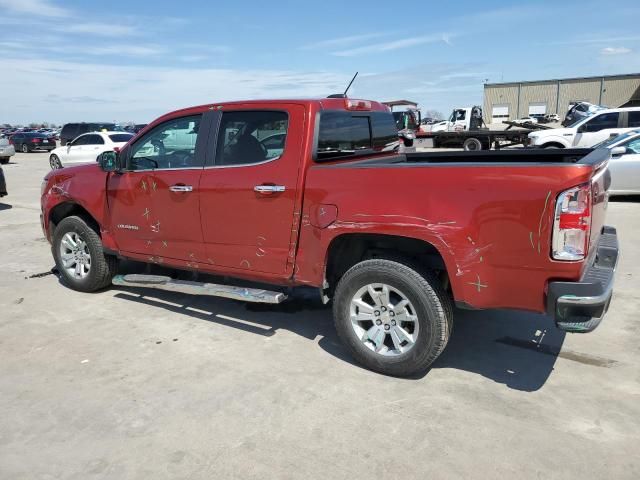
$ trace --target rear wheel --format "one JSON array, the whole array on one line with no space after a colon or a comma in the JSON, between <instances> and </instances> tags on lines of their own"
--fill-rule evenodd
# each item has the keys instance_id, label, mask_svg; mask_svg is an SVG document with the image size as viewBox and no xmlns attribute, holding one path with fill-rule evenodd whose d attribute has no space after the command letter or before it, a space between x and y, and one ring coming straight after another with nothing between
<instances>
[{"instance_id":1,"label":"rear wheel","mask_svg":"<svg viewBox=\"0 0 640 480\"><path fill-rule=\"evenodd\" d=\"M60 160L58 156L54 154L52 154L49 160L51 169L59 169L63 167Z\"/></svg>"},{"instance_id":2,"label":"rear wheel","mask_svg":"<svg viewBox=\"0 0 640 480\"><path fill-rule=\"evenodd\" d=\"M105 254L100 238L97 232L91 228L83 218L76 216L72 216L64 219L59 223L54 232L52 245L53 255L59 272L64 283L72 289L85 292L92 292L104 288L110 284L113 277L117 271L117 258Z\"/></svg>"},{"instance_id":3,"label":"rear wheel","mask_svg":"<svg viewBox=\"0 0 640 480\"><path fill-rule=\"evenodd\" d=\"M483 149L482 143L479 139L475 138L469 138L464 141L463 146L464 150L467 151L478 151Z\"/></svg>"},{"instance_id":4,"label":"rear wheel","mask_svg":"<svg viewBox=\"0 0 640 480\"><path fill-rule=\"evenodd\" d=\"M27 144L22 144L21 150L23 153L27 153L29 152L29 148Z\"/></svg>"},{"instance_id":5,"label":"rear wheel","mask_svg":"<svg viewBox=\"0 0 640 480\"><path fill-rule=\"evenodd\" d=\"M388 375L406 376L425 371L435 360L445 348L451 331L452 319L452 308L450 300L435 277L429 273L420 273L409 265L391 260L375 259L361 262L350 269L341 279L336 289L334 300L334 320L339 336L357 360L369 369Z\"/></svg>"},{"instance_id":6,"label":"rear wheel","mask_svg":"<svg viewBox=\"0 0 640 480\"><path fill-rule=\"evenodd\" d=\"M8 164L10 159L10 157L0 157L0 164Z\"/></svg>"}]
</instances>

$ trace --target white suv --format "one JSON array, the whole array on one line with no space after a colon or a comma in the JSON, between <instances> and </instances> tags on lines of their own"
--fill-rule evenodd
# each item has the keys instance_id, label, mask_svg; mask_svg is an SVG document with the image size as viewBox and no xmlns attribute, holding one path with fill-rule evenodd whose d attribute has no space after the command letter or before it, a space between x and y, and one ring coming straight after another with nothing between
<instances>
[{"instance_id":1,"label":"white suv","mask_svg":"<svg viewBox=\"0 0 640 480\"><path fill-rule=\"evenodd\" d=\"M556 148L591 147L611 137L640 127L640 107L630 107L626 108L603 109L564 128L551 129L532 132L528 135L529 139L529 146L543 148Z\"/></svg>"}]
</instances>

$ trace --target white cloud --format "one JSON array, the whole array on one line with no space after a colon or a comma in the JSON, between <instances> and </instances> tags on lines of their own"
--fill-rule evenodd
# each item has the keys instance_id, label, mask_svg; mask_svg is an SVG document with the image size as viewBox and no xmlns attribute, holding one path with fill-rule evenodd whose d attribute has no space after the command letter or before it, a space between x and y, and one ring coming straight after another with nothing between
<instances>
[{"instance_id":1,"label":"white cloud","mask_svg":"<svg viewBox=\"0 0 640 480\"><path fill-rule=\"evenodd\" d=\"M425 44L442 42L445 43L450 44L451 34L442 33L431 35L414 37L410 37L398 40L382 43L377 43L345 50L332 52L333 56L350 57L365 54L386 52Z\"/></svg>"},{"instance_id":2,"label":"white cloud","mask_svg":"<svg viewBox=\"0 0 640 480\"><path fill-rule=\"evenodd\" d=\"M139 34L138 33L135 27L128 25L117 25L109 23L86 23L68 22L70 23L52 26L52 29L58 32L77 34L89 34L97 36L110 37L119 37Z\"/></svg>"},{"instance_id":3,"label":"white cloud","mask_svg":"<svg viewBox=\"0 0 640 480\"><path fill-rule=\"evenodd\" d=\"M0 7L7 13L27 14L46 17L65 17L70 15L69 11L54 4L47 0L0 0Z\"/></svg>"},{"instance_id":4,"label":"white cloud","mask_svg":"<svg viewBox=\"0 0 640 480\"><path fill-rule=\"evenodd\" d=\"M318 97L343 90L351 76L328 72L234 69L105 65L95 62L52 61L39 58L11 58L12 74L0 77L0 91L11 91L12 95L4 100L0 115L0 123L43 121L62 122L84 119L88 121L100 119L147 122L166 112L189 106L215 102L257 98Z\"/></svg>"},{"instance_id":5,"label":"white cloud","mask_svg":"<svg viewBox=\"0 0 640 480\"><path fill-rule=\"evenodd\" d=\"M299 48L303 50L335 48L344 47L376 38L379 38L391 34L389 33L366 33L368 34L363 34L348 36L325 40L305 45Z\"/></svg>"},{"instance_id":6,"label":"white cloud","mask_svg":"<svg viewBox=\"0 0 640 480\"><path fill-rule=\"evenodd\" d=\"M605 47L600 50L601 55L619 55L628 54L632 52L632 50L628 48L624 47Z\"/></svg>"}]
</instances>

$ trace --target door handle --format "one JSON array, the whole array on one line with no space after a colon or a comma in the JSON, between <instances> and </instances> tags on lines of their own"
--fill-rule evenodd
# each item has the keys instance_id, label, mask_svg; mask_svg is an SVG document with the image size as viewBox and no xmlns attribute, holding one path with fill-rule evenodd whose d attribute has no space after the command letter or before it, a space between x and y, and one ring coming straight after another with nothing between
<instances>
[{"instance_id":1,"label":"door handle","mask_svg":"<svg viewBox=\"0 0 640 480\"><path fill-rule=\"evenodd\" d=\"M194 188L190 185L174 185L169 187L169 190L173 192L192 192Z\"/></svg>"},{"instance_id":2,"label":"door handle","mask_svg":"<svg viewBox=\"0 0 640 480\"><path fill-rule=\"evenodd\" d=\"M253 188L255 192L263 194L280 193L285 191L285 186L279 185L258 185Z\"/></svg>"}]
</instances>

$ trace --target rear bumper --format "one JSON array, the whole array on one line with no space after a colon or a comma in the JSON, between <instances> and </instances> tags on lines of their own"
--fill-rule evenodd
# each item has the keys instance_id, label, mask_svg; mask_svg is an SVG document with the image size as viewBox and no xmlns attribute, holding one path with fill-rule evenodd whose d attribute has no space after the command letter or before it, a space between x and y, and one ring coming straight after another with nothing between
<instances>
[{"instance_id":1,"label":"rear bumper","mask_svg":"<svg viewBox=\"0 0 640 480\"><path fill-rule=\"evenodd\" d=\"M594 330L601 322L608 309L613 292L614 275L619 253L617 234L615 228L604 226L593 262L586 269L581 280L577 282L550 282L548 287L547 302L547 313L553 317L558 328L570 332L578 332L585 333Z\"/></svg>"},{"instance_id":2,"label":"rear bumper","mask_svg":"<svg viewBox=\"0 0 640 480\"><path fill-rule=\"evenodd\" d=\"M0 147L0 157L9 157L15 155L15 149L13 145L7 145L9 146L4 146Z\"/></svg>"}]
</instances>

